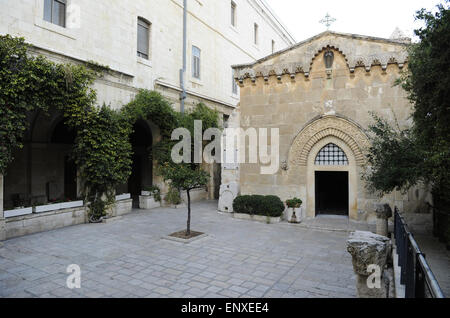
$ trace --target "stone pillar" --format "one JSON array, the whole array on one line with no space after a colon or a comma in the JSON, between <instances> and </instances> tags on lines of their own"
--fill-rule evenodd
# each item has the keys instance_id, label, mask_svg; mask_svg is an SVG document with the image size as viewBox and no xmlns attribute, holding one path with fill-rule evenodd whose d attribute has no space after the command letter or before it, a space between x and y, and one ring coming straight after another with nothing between
<instances>
[{"instance_id":1,"label":"stone pillar","mask_svg":"<svg viewBox=\"0 0 450 318\"><path fill-rule=\"evenodd\" d=\"M6 239L6 228L4 216L3 201L4 190L3 187L4 181L3 183L4 178L2 174L0 174L0 241L2 241ZM1 248L1 244L0 242L0 246Z\"/></svg>"},{"instance_id":2,"label":"stone pillar","mask_svg":"<svg viewBox=\"0 0 450 318\"><path fill-rule=\"evenodd\" d=\"M388 289L387 282L383 274L388 257L389 248L389 238L368 232L357 231L350 234L347 244L347 250L352 256L353 265L356 276L356 285L358 298L388 298Z\"/></svg>"},{"instance_id":3,"label":"stone pillar","mask_svg":"<svg viewBox=\"0 0 450 318\"><path fill-rule=\"evenodd\" d=\"M392 217L392 210L389 204L379 204L381 205L377 205L376 210L377 219L376 228L376 234L388 237L388 219Z\"/></svg>"}]
</instances>

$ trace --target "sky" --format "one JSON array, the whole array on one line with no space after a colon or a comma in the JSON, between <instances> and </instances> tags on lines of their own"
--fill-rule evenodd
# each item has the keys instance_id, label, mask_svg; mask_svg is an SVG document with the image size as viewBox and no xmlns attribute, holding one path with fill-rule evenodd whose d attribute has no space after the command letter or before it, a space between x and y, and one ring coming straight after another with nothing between
<instances>
[{"instance_id":1,"label":"sky","mask_svg":"<svg viewBox=\"0 0 450 318\"><path fill-rule=\"evenodd\" d=\"M423 25L419 21L415 21L415 12L422 8L433 9L444 0L378 0L374 1L364 0L265 0L298 42L305 40L326 30L326 27L318 22L324 18L327 12L336 20L329 29L333 31L386 38L390 37L397 26L408 36L414 39L413 30Z\"/></svg>"}]
</instances>

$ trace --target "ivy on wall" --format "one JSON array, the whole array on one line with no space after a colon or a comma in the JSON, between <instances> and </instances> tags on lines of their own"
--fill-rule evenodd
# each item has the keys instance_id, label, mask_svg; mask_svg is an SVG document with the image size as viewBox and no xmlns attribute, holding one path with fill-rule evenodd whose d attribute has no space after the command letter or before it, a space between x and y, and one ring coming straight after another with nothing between
<instances>
[{"instance_id":1,"label":"ivy on wall","mask_svg":"<svg viewBox=\"0 0 450 318\"><path fill-rule=\"evenodd\" d=\"M132 128L129 122L123 120L122 112L113 110L105 106L100 108L96 107L96 92L91 88L94 81L105 69L92 62L85 65L57 64L41 56L35 57L28 54L29 46L23 38L15 38L8 35L0 37L0 173L4 174L13 159L14 150L23 147L23 136L28 127L27 114L39 109L45 111L51 106L62 112L66 124L77 133L73 154L78 167L83 185L84 199L90 203L90 215L94 220L104 215L107 203L112 201L115 186L126 181L131 173L131 147L128 138Z\"/></svg>"}]
</instances>

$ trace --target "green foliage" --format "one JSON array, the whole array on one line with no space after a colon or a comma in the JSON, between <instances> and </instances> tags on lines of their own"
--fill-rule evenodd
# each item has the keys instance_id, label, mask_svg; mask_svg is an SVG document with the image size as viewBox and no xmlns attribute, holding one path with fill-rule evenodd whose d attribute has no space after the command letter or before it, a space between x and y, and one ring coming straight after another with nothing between
<instances>
[{"instance_id":1,"label":"green foliage","mask_svg":"<svg viewBox=\"0 0 450 318\"><path fill-rule=\"evenodd\" d=\"M12 162L14 149L23 147L22 141L24 133L28 127L27 114L38 109L46 111L49 105L63 111L67 122L73 128L79 127L86 113L90 111L96 99L95 91L90 89L95 73L81 66L55 64L41 56L35 57L26 54L29 47L23 38L14 38L9 35L0 36L0 173L5 173L8 165Z\"/></svg>"},{"instance_id":2,"label":"green foliage","mask_svg":"<svg viewBox=\"0 0 450 318\"><path fill-rule=\"evenodd\" d=\"M106 67L100 66L94 62L89 62L89 68L83 65L57 64L41 56L34 57L27 54L28 47L23 38L14 38L7 35L0 37L0 162L0 173L5 173L8 165L13 159L12 152L17 148L21 148L24 133L28 127L27 114L38 109L45 111L51 106L62 112L66 124L77 133L73 154L81 175L85 199L90 202L90 218L97 219L105 214L105 209L113 200L113 190L115 186L126 181L131 171L131 146L128 139L131 131L131 126L122 113L104 106L100 108L95 107L96 93L92 88L93 81Z\"/></svg>"},{"instance_id":3,"label":"green foliage","mask_svg":"<svg viewBox=\"0 0 450 318\"><path fill-rule=\"evenodd\" d=\"M123 113L126 120L133 124L139 119L146 120L150 120L156 124L157 124L160 130L161 140L152 146L152 156L157 162L162 164L171 161L171 149L176 142L171 141L171 135L173 130L179 127L180 114L175 111L167 100L160 94L158 92L146 90L140 90L132 102L124 106Z\"/></svg>"},{"instance_id":4,"label":"green foliage","mask_svg":"<svg viewBox=\"0 0 450 318\"><path fill-rule=\"evenodd\" d=\"M404 73L400 81L414 107L413 117L414 125L413 133L417 144L425 161L421 168L421 175L426 180L431 182L438 192L444 194L443 201L450 203L450 88L450 13L447 0L445 5L439 4L435 13L429 12L423 9L417 13L417 19L425 22L425 27L414 31L421 41L412 46L409 53L408 71Z\"/></svg>"},{"instance_id":5,"label":"green foliage","mask_svg":"<svg viewBox=\"0 0 450 318\"><path fill-rule=\"evenodd\" d=\"M239 196L234 200L233 205L234 212L238 213L254 215L258 215L272 217L280 217L285 209L284 205L280 198L276 196L249 195L248 195Z\"/></svg>"},{"instance_id":6,"label":"green foliage","mask_svg":"<svg viewBox=\"0 0 450 318\"><path fill-rule=\"evenodd\" d=\"M303 202L301 199L295 197L295 198L288 200L286 202L287 207L292 208L300 208Z\"/></svg>"},{"instance_id":7,"label":"green foliage","mask_svg":"<svg viewBox=\"0 0 450 318\"><path fill-rule=\"evenodd\" d=\"M377 192L381 195L387 194L395 190L404 191L418 183L421 179L421 174L423 163L423 159L420 148L418 147L411 130L401 130L398 126L394 128L385 120L373 114L374 123L369 126L369 137L371 145L366 156L369 167L364 174L363 177L369 190L373 192Z\"/></svg>"},{"instance_id":8,"label":"green foliage","mask_svg":"<svg viewBox=\"0 0 450 318\"><path fill-rule=\"evenodd\" d=\"M200 167L193 166L186 164L171 165L167 163L160 167L160 172L164 180L165 181L169 182L172 187L181 190L189 191L190 190L206 187L210 176L207 172L203 171Z\"/></svg>"},{"instance_id":9,"label":"green foliage","mask_svg":"<svg viewBox=\"0 0 450 318\"><path fill-rule=\"evenodd\" d=\"M169 190L165 197L165 201L170 204L177 205L181 204L182 200L181 199L181 195L179 190L173 187L169 187Z\"/></svg>"},{"instance_id":10,"label":"green foliage","mask_svg":"<svg viewBox=\"0 0 450 318\"><path fill-rule=\"evenodd\" d=\"M128 179L131 173L132 158L131 160L132 149L129 140L132 128L131 124L123 119L121 112L111 109L105 105L98 109L94 107L84 120L83 129L79 129L74 150L77 166L80 167L80 176L83 181L84 195L89 202L105 201L105 195L107 204L114 202L114 190L117 185L125 183ZM97 209L91 209L91 214L97 219L105 215L105 207L99 204Z\"/></svg>"},{"instance_id":11,"label":"green foliage","mask_svg":"<svg viewBox=\"0 0 450 318\"><path fill-rule=\"evenodd\" d=\"M153 186L144 187L144 191L146 191L150 192L153 197L154 198L156 202L161 202L161 191L159 187L155 185L151 185Z\"/></svg>"}]
</instances>

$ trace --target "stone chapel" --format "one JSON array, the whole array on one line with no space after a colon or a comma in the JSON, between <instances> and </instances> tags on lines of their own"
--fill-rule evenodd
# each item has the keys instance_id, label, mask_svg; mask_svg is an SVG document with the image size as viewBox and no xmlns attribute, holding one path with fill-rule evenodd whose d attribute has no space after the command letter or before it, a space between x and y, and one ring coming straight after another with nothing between
<instances>
[{"instance_id":1,"label":"stone chapel","mask_svg":"<svg viewBox=\"0 0 450 318\"><path fill-rule=\"evenodd\" d=\"M310 218L323 214L344 215L355 221L372 221L375 217L375 204L382 202L397 206L400 210L415 213L426 208L425 202L430 192L424 188L413 189L406 193L395 192L382 198L368 191L361 176L366 167L365 152L370 145L366 129L373 121L372 112L394 123L395 119L402 128L411 125L410 115L412 108L405 91L394 83L408 64L407 48L411 40L402 38L386 39L327 31L282 51L275 53L250 64L234 66L235 79L240 85L241 98L239 109L234 116L244 130L250 127L259 128L279 128L280 140L280 168L275 175L260 175L260 164L241 163L236 169L229 169L224 164L222 175L223 182L222 191L235 187L235 191L224 195L246 194L277 195L283 200L297 197L303 200L304 216ZM233 208L228 205L225 209L229 212ZM219 202L219 210L225 208Z\"/></svg>"}]
</instances>

